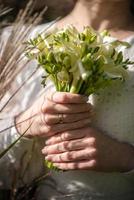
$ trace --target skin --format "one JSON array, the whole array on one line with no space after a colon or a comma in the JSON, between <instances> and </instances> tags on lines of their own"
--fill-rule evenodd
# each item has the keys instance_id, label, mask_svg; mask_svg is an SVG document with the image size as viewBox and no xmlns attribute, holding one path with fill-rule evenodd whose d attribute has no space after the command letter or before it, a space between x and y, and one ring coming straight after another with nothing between
<instances>
[{"instance_id":1,"label":"skin","mask_svg":"<svg viewBox=\"0 0 134 200\"><path fill-rule=\"evenodd\" d=\"M26 111L16 118L17 128L20 133L24 132L31 123L31 126L26 134L27 137L32 137L36 136L48 138L45 147L41 150L47 160L51 161L59 168L65 170L73 170L82 169L109 172L115 171L120 172L128 171L134 169L134 147L129 144L120 142L92 127L93 107L87 103L87 98L80 95L65 93L54 93L44 100L43 96L38 100ZM106 0L78 0L74 9L67 17L57 23L57 27L61 27L70 23L76 26L81 30L84 25L90 25L97 30L109 29L112 35L120 39L127 37L133 34L133 26L134 28L133 19L134 17L130 14L129 7L129 0L111 0L107 2ZM63 123L58 123L60 113L63 113ZM78 14L82 12L82 16ZM24 121L24 124L19 122Z\"/></svg>"},{"instance_id":2,"label":"skin","mask_svg":"<svg viewBox=\"0 0 134 200\"><path fill-rule=\"evenodd\" d=\"M19 116L17 117L16 121L18 132L21 133L26 132L24 131L28 129L28 130L25 135L27 137L39 136L42 137L49 137L63 131L72 130L77 128L81 128L87 126L91 121L91 117L93 113L92 107L90 103L87 103L87 97L81 95L75 94L63 93L57 92L52 94L46 95L47 97L42 96L26 111ZM65 113L61 116L65 119L63 119L64 123L59 123L59 114L62 114L60 113ZM27 128L30 127L29 129Z\"/></svg>"},{"instance_id":3,"label":"skin","mask_svg":"<svg viewBox=\"0 0 134 200\"><path fill-rule=\"evenodd\" d=\"M132 157L134 154L134 148L129 145L124 143L120 143L97 130L92 127L88 127L84 128L75 130L67 131L52 137L47 141L47 146L41 151L46 155L46 159L53 162L54 165L63 170L86 169L108 172L115 171L127 171L132 169L134 165Z\"/></svg>"},{"instance_id":4,"label":"skin","mask_svg":"<svg viewBox=\"0 0 134 200\"><path fill-rule=\"evenodd\" d=\"M134 16L131 14L130 9L130 0L77 0L76 6L70 14L64 18L58 23L58 27L60 28L66 25L67 24L72 24L76 26L79 30L83 30L83 26L92 26L95 30L100 31L107 29L111 34L119 39L122 39L129 36L133 34L134 30Z\"/></svg>"}]
</instances>

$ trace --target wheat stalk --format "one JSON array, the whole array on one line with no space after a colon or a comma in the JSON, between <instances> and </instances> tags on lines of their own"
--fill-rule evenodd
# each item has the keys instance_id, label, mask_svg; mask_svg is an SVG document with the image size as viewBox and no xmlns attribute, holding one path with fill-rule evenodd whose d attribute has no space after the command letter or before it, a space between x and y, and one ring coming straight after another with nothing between
<instances>
[{"instance_id":1,"label":"wheat stalk","mask_svg":"<svg viewBox=\"0 0 134 200\"><path fill-rule=\"evenodd\" d=\"M14 23L7 29L11 32L8 38L9 39L3 40L2 30L1 29L2 25L1 27L2 22L0 25L0 101L10 89L14 80L20 71L25 68L28 63L28 61L24 59L23 61L23 57L24 58L23 54L26 47L25 46L25 40L26 42L28 36L31 32L34 27L42 20L42 16L43 16L47 8L46 7L39 13L35 13L31 18L31 14L33 11L33 1L30 1L27 5L25 9L20 11ZM29 185L24 188L24 191L21 192L17 198L14 192L15 191L17 191L16 182L15 180L14 185L14 187L12 192L11 199L20 199L18 200L24 199L24 196L28 196L27 195L31 189L31 188L35 187L36 183L37 182L45 178L46 177L46 173L44 171L45 175L34 181ZM16 89L16 90L11 96L5 103L3 107L1 108L0 113L1 114L4 109L13 98L33 75L33 73L36 73L36 69L35 71L31 73L29 77L25 80L24 81L20 87ZM2 152L0 152L0 159L22 138L25 134L27 130L10 145ZM12 10L9 8L5 8L1 7L0 10L0 17L7 14L7 13ZM45 30L49 29L51 26L50 24ZM7 127L6 129L7 130L13 127L12 126L11 127ZM4 132L5 130L1 130L0 133ZM53 25L57 21L56 19L55 22L51 24ZM26 120L28 120L29 119L25 119L22 123ZM5 119L0 119L0 120L4 120ZM32 116L33 118L36 116Z\"/></svg>"},{"instance_id":2,"label":"wheat stalk","mask_svg":"<svg viewBox=\"0 0 134 200\"><path fill-rule=\"evenodd\" d=\"M7 14L11 11L12 11L12 8L11 8L0 6L0 17L1 17Z\"/></svg>"},{"instance_id":3,"label":"wheat stalk","mask_svg":"<svg viewBox=\"0 0 134 200\"><path fill-rule=\"evenodd\" d=\"M8 28L10 32L10 37L9 35L8 39L3 39L2 33L0 36L0 101L8 90L9 90L14 79L21 70L26 66L28 61L27 60L23 60L23 64L22 65L21 58L22 56L25 48L25 44L24 43L31 32L34 26L35 26L41 21L42 17L46 10L46 6L40 14L36 13L31 18L31 14L33 10L33 1L30 1L27 5L25 9L20 11L15 21L12 25L12 26Z\"/></svg>"}]
</instances>

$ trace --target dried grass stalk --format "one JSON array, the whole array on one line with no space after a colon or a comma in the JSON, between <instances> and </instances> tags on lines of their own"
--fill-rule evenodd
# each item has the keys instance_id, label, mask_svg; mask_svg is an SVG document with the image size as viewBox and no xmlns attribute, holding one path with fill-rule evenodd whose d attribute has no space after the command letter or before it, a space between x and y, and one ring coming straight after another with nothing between
<instances>
[{"instance_id":1,"label":"dried grass stalk","mask_svg":"<svg viewBox=\"0 0 134 200\"><path fill-rule=\"evenodd\" d=\"M28 36L31 32L34 26L35 26L42 20L42 16L43 16L46 10L46 8L44 8L44 9L40 14L36 13L31 18L31 14L33 10L33 1L30 1L26 7L25 10L21 10L12 26L8 28L10 32L10 35L6 41L4 41L0 29L0 100L3 98L6 93L10 88L15 78L20 71L26 66L28 61L24 60L22 62L24 50L25 50L25 40L26 42ZM49 175L44 172L41 176L35 179L30 185L26 185L23 189L22 191L19 191L16 185L17 185L17 179L13 180L13 187L11 191L11 198L9 199L15 200L34 199L34 193L39 181L40 181L44 179ZM24 133L16 140L6 149L2 152L0 152L0 160L21 138L26 133ZM8 103L26 82L26 79L23 84L15 91L14 95L11 96L5 104L3 108L7 106ZM1 16L6 14L9 9L3 9L0 8L2 10L1 15ZM32 197L31 198L27 197L32 193ZM11 126L6 128L9 129L13 127ZM33 74L34 72L28 77L30 78ZM21 172L17 171L16 173L18 174ZM1 133L6 130L2 130L0 133ZM26 169L27 171L28 166L27 164ZM21 178L23 179L24 173ZM2 110L0 110L1 114ZM23 160L23 155L22 158Z\"/></svg>"},{"instance_id":2,"label":"dried grass stalk","mask_svg":"<svg viewBox=\"0 0 134 200\"><path fill-rule=\"evenodd\" d=\"M3 7L1 4L0 6L0 17L1 17L9 13L12 9L13 8Z\"/></svg>"},{"instance_id":3,"label":"dried grass stalk","mask_svg":"<svg viewBox=\"0 0 134 200\"><path fill-rule=\"evenodd\" d=\"M12 25L11 27L8 27L8 31L10 31L10 35L9 35L8 39L3 39L3 37L1 33L0 36L0 101L8 90L9 90L14 79L21 70L26 66L28 61L27 60L23 60L23 65L21 61L23 53L25 48L25 44L24 43L31 32L34 26L35 26L42 20L42 16L43 16L46 10L46 6L41 13L35 13L31 18L31 12L32 14L34 8L33 5L33 1L29 1L25 9L20 11L15 21Z\"/></svg>"}]
</instances>

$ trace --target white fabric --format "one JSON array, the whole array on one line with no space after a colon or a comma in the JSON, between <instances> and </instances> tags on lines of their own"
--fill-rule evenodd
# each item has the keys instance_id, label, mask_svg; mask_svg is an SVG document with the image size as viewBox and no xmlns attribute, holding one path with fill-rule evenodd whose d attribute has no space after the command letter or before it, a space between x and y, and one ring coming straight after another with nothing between
<instances>
[{"instance_id":1,"label":"white fabric","mask_svg":"<svg viewBox=\"0 0 134 200\"><path fill-rule=\"evenodd\" d=\"M23 138L0 160L0 188L10 188L12 182L14 180L17 173L18 178L17 185L20 187L26 183L30 183L32 180L45 172L44 163L44 158L41 153L41 150L45 143L45 141L37 139L38 138L32 139L27 139ZM38 70L33 77L29 79L25 85L23 86L6 107L3 112L0 113L0 152L1 152L20 136L14 126L14 117L20 113L28 108L41 94L49 89L51 84L48 84L47 88L44 89L41 85L41 80L42 70ZM20 87L37 68L37 64L35 61L31 61L17 77L13 84L11 89L0 102L0 110L13 93ZM37 26L29 37L35 37L36 34L43 30L48 26L46 25L44 26ZM3 33L3 37L5 41L5 43L10 34L11 27L6 29ZM24 172L27 165L29 165L28 169ZM8 127L12 127L13 128L5 129ZM30 159L30 164L29 162Z\"/></svg>"},{"instance_id":2,"label":"white fabric","mask_svg":"<svg viewBox=\"0 0 134 200\"><path fill-rule=\"evenodd\" d=\"M99 200L134 200L134 173L103 173L79 170L80 171L57 172L52 174L52 180L46 178L45 182L40 185L38 192L38 200L48 199L51 200L60 199L64 200L65 199L84 200L88 199ZM103 131L118 140L134 144L134 68L129 66L129 77L125 84L119 84L103 91L100 91L98 95L92 95L91 101L95 107L96 113L96 118L93 124L98 127ZM26 171L23 182L30 182L31 180L44 172L43 159L40 149L45 144L36 139L34 148L34 140L30 140L22 139L0 162L0 188L9 188L14 176L14 172L18 171L22 175L27 162L32 154L30 166ZM0 118L5 117L5 120L0 120L0 128L1 130L13 124L13 118L12 116L21 112L30 106L40 94L42 91L46 92L52 86L46 86L48 88L42 89L40 84L42 71L39 71L33 78L29 80L25 86L20 91L15 97L4 114ZM0 150L2 150L9 144L17 138L18 134L15 128L12 128L0 133ZM19 86L24 80L35 68L36 63L31 63L31 66L29 66L17 77L15 86ZM127 39L133 46L129 49L125 50L124 55L134 61L134 36ZM26 150L27 152L22 165L21 160ZM63 196L67 193L67 197ZM9 94L5 97L8 98ZM114 148L113 151L117 151Z\"/></svg>"}]
</instances>

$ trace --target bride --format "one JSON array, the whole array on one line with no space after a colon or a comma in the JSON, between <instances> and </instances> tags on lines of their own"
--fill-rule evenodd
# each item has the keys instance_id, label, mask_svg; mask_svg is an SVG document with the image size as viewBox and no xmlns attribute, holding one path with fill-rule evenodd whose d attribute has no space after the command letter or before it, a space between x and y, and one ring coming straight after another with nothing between
<instances>
[{"instance_id":1,"label":"bride","mask_svg":"<svg viewBox=\"0 0 134 200\"><path fill-rule=\"evenodd\" d=\"M16 103L11 110L16 108L17 112L17 117L15 117L16 128L10 130L5 132L3 137L9 140L24 132L28 128L30 123L33 123L21 142L14 149L12 156L19 167L23 169L20 163L20 157L24 154L24 150L28 152L25 163L29 155L33 155L31 164L25 175L24 182L29 182L34 177L43 171L42 160L45 158L53 163L60 169L65 170L65 172L52 172L51 179L46 179L39 187L37 193L37 199L58 200L58 199L91 200L134 200L134 146L134 105L134 69L130 66L128 69L129 77L123 86L111 87L110 89L103 92L98 96L93 96L92 101L87 103L87 98L77 94L59 93L49 93L52 88L51 83L43 91L44 95L40 95L41 89L39 85L39 81L40 73L33 77L32 81L25 86L16 100ZM131 48L124 50L124 56L134 59L133 53L134 51L134 16L133 1L127 0L75 0L75 7L69 15L59 21L55 26L60 28L67 24L72 24L80 30L85 26L91 26L96 30L100 31L106 29L110 31L111 35L119 39L127 41L131 43ZM4 162L0 164L0 169L3 169L4 176L0 175L0 180L2 180L3 186L10 188L10 181L7 185L7 175L9 175L8 169L12 165L6 163L7 168L1 167ZM36 145L32 148L34 137L36 140ZM19 81L24 77L26 72L19 77ZM31 120L31 116L36 116L35 120ZM95 114L92 124L92 116L94 112ZM11 124L15 120L11 119ZM10 161L5 158L7 163Z\"/></svg>"}]
</instances>

